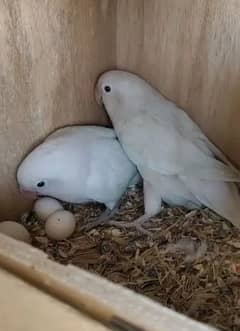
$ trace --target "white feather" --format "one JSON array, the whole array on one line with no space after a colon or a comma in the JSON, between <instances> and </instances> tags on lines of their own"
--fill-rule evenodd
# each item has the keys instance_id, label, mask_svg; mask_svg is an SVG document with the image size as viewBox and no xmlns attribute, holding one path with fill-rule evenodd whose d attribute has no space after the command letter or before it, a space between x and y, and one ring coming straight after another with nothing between
<instances>
[{"instance_id":1,"label":"white feather","mask_svg":"<svg viewBox=\"0 0 240 331\"><path fill-rule=\"evenodd\" d=\"M113 130L108 128L92 126L75 126L57 130L27 156L20 165L18 169L17 176L18 183L25 190L37 192L38 194L51 196L67 202L78 203L82 203L92 201L97 201L103 203L111 209L114 207L133 180L137 182L140 178L136 168L126 155L117 139ZM36 184L40 181L45 181L45 187L38 188Z\"/></svg>"},{"instance_id":2,"label":"white feather","mask_svg":"<svg viewBox=\"0 0 240 331\"><path fill-rule=\"evenodd\" d=\"M161 193L161 198L176 204L188 205L192 203L197 205L204 204L231 221L236 225L240 226L240 200L236 182L240 182L240 173L227 159L224 155L205 135L183 110L179 109L176 105L165 98L145 81L138 76L122 71L110 71L101 76L96 87L98 92L102 97L105 107L112 121L118 137L130 159L136 164L144 180L151 184L155 192ZM111 93L104 93L104 85L111 86Z\"/></svg>"}]
</instances>

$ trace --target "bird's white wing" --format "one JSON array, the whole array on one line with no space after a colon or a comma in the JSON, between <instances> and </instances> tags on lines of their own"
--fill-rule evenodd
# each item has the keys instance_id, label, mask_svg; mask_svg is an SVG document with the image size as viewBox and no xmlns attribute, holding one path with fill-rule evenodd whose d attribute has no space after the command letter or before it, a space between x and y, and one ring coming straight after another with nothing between
<instances>
[{"instance_id":1,"label":"bird's white wing","mask_svg":"<svg viewBox=\"0 0 240 331\"><path fill-rule=\"evenodd\" d=\"M178 123L182 129L181 134L185 136L186 139L189 139L201 149L203 153L204 153L211 156L212 154L217 158L236 171L238 171L236 168L228 159L219 148L216 147L193 121L187 114L180 109L178 109L177 112Z\"/></svg>"},{"instance_id":2,"label":"bird's white wing","mask_svg":"<svg viewBox=\"0 0 240 331\"><path fill-rule=\"evenodd\" d=\"M155 113L147 112L141 112L138 116L132 117L120 134L123 144L125 150L134 163L139 167L144 168L148 168L158 172L163 175L167 175L192 176L200 179L222 181L233 181L240 182L239 172L218 160L210 153L205 153L196 142L194 137L190 138L183 135L184 131L179 128L168 121L161 121L161 115L154 112Z\"/></svg>"}]
</instances>

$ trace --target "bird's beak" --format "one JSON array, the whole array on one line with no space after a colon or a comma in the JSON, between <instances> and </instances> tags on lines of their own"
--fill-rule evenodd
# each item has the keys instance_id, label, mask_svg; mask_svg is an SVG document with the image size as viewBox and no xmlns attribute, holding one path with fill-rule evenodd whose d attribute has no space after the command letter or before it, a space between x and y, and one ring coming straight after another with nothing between
<instances>
[{"instance_id":1,"label":"bird's beak","mask_svg":"<svg viewBox=\"0 0 240 331\"><path fill-rule=\"evenodd\" d=\"M36 200L38 198L38 194L36 192L28 191L21 187L20 186L19 190L23 198L30 200Z\"/></svg>"},{"instance_id":2,"label":"bird's beak","mask_svg":"<svg viewBox=\"0 0 240 331\"><path fill-rule=\"evenodd\" d=\"M95 92L95 98L98 104L101 106L103 105L103 102L102 97L98 88L97 87L96 85Z\"/></svg>"}]
</instances>

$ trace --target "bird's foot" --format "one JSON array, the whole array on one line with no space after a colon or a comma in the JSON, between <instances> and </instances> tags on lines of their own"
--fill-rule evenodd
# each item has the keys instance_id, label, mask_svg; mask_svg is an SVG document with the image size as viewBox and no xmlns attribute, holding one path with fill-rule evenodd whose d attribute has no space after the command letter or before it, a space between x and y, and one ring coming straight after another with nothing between
<instances>
[{"instance_id":1,"label":"bird's foot","mask_svg":"<svg viewBox=\"0 0 240 331\"><path fill-rule=\"evenodd\" d=\"M144 228L142 224L149 220L149 216L145 215L142 215L142 216L131 222L127 222L111 221L108 222L108 225L112 225L117 227L119 228L123 228L125 229L130 228L134 228L140 233L150 236L152 236L152 233Z\"/></svg>"},{"instance_id":2,"label":"bird's foot","mask_svg":"<svg viewBox=\"0 0 240 331\"><path fill-rule=\"evenodd\" d=\"M109 224L109 219L116 213L117 209L118 208L111 210L107 208L97 219L92 221L87 224L82 226L80 229L81 230L88 231L100 225Z\"/></svg>"}]
</instances>

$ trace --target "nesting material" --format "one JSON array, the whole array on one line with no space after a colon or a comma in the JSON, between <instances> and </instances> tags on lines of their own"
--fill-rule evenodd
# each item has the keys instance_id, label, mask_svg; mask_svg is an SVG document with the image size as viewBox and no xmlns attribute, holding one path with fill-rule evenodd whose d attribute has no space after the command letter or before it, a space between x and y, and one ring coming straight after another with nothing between
<instances>
[{"instance_id":1,"label":"nesting material","mask_svg":"<svg viewBox=\"0 0 240 331\"><path fill-rule=\"evenodd\" d=\"M70 239L57 242L49 240L45 233L43 224L39 223L34 215L24 216L22 221L27 225L34 239L33 244L46 252L52 259L64 264L70 263L103 276L114 282L130 288L159 302L164 305L183 313L195 319L212 325L222 330L240 330L240 232L229 223L207 209L199 211L187 211L181 208L164 208L159 216L152 218L148 228L153 232L153 237L149 238L139 234L133 229L124 230L106 226L102 226L84 233L81 229L83 224L101 213L103 208L97 204L91 204L86 206L64 206L75 213L78 223L76 231ZM124 198L119 212L113 219L123 221L132 220L143 214L143 197L141 189L129 191Z\"/></svg>"},{"instance_id":2,"label":"nesting material","mask_svg":"<svg viewBox=\"0 0 240 331\"><path fill-rule=\"evenodd\" d=\"M22 241L27 243L31 243L31 237L28 231L24 226L16 222L10 221L2 221L4 222L0 222L0 232L4 234L17 240Z\"/></svg>"}]
</instances>

